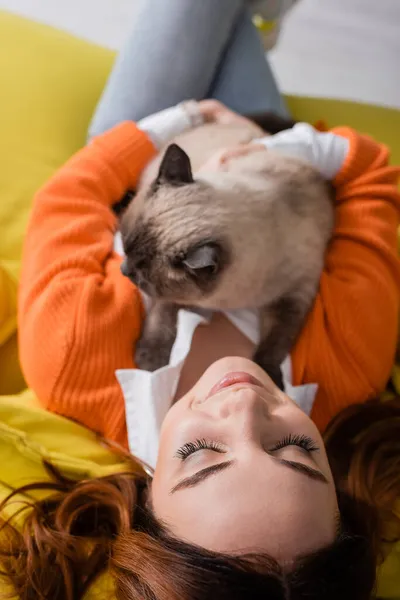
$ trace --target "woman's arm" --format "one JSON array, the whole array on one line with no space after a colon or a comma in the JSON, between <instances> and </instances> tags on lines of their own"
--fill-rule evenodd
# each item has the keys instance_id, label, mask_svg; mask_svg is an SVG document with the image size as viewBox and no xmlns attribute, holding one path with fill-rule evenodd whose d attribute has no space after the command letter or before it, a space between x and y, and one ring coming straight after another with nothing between
<instances>
[{"instance_id":1,"label":"woman's arm","mask_svg":"<svg viewBox=\"0 0 400 600\"><path fill-rule=\"evenodd\" d=\"M336 191L336 224L333 238L328 251L316 301L292 354L294 384L318 382L319 389L312 417L322 430L334 415L349 404L362 402L382 391L390 374L397 344L400 281L397 248L397 230L399 222L400 199L397 186L400 169L388 166L389 154L387 148L348 129L342 128L332 132L348 141L349 148L345 162L334 180Z\"/></svg>"},{"instance_id":2,"label":"woman's arm","mask_svg":"<svg viewBox=\"0 0 400 600\"><path fill-rule=\"evenodd\" d=\"M196 103L188 102L155 114L139 122L137 127L128 121L97 138L68 162L37 195L26 235L19 303L20 356L26 379L46 408L82 423L88 427L122 443L126 442L124 401L115 374L116 369L133 368L134 345L140 333L143 314L139 292L120 272L120 258L112 249L117 222L111 208L128 190L134 188L143 169L159 148L163 146L173 137L204 120Z\"/></svg>"},{"instance_id":3,"label":"woman's arm","mask_svg":"<svg viewBox=\"0 0 400 600\"><path fill-rule=\"evenodd\" d=\"M339 128L327 133L319 133L309 125L300 122L292 129L256 141L269 149L298 158L312 164L327 179L332 179L336 189L336 222L333 238L329 246L316 300L292 353L294 385L317 381L319 389L312 417L322 430L334 415L348 405L364 401L382 391L388 379L393 362L397 342L400 281L400 265L397 253L397 230L399 222L400 200L397 185L400 169L388 166L389 154L387 148L347 128Z\"/></svg>"},{"instance_id":4,"label":"woman's arm","mask_svg":"<svg viewBox=\"0 0 400 600\"><path fill-rule=\"evenodd\" d=\"M37 195L25 239L19 299L19 325L20 357L26 380L46 408L82 423L108 437L124 442L125 435L123 398L114 374L115 369L133 367L133 346L140 333L142 310L139 293L120 272L120 259L113 251L113 240L116 227L116 219L111 208L137 181L141 171L155 153L155 149L149 138L132 123L124 123L96 140L73 157L48 183Z\"/></svg>"}]
</instances>

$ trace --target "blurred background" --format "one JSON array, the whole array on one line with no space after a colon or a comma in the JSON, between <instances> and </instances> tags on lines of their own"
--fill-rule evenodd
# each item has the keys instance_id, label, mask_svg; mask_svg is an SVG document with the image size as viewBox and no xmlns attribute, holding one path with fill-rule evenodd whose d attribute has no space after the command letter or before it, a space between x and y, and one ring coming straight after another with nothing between
<instances>
[{"instance_id":1,"label":"blurred background","mask_svg":"<svg viewBox=\"0 0 400 600\"><path fill-rule=\"evenodd\" d=\"M286 93L347 99L396 108L400 108L400 0L301 0L289 14L284 25L277 47L269 55L282 91ZM0 0L0 7L61 28L87 39L118 50L124 39L135 11L135 0Z\"/></svg>"}]
</instances>

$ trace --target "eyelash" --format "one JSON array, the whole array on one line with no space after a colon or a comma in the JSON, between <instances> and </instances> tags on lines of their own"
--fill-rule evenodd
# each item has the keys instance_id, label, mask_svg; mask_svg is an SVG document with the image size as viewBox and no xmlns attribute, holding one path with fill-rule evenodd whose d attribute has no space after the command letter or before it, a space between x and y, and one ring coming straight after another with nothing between
<instances>
[{"instance_id":1,"label":"eyelash","mask_svg":"<svg viewBox=\"0 0 400 600\"><path fill-rule=\"evenodd\" d=\"M188 442L178 449L175 456L184 462L187 458L192 454L201 450L205 449L220 453L225 453L223 446L217 442L213 441L209 441L203 438L204 439L199 439L194 442ZM297 446L310 453L319 451L319 447L315 443L309 436L290 434L283 438L269 450L270 452L277 451L285 447L292 446Z\"/></svg>"},{"instance_id":2,"label":"eyelash","mask_svg":"<svg viewBox=\"0 0 400 600\"><path fill-rule=\"evenodd\" d=\"M178 449L175 456L183 461L187 459L190 455L198 451L205 449L211 450L220 453L226 452L220 443L213 441L209 441L203 438L204 439L198 439L194 442L188 442Z\"/></svg>"},{"instance_id":3,"label":"eyelash","mask_svg":"<svg viewBox=\"0 0 400 600\"><path fill-rule=\"evenodd\" d=\"M315 443L309 436L303 435L289 434L277 443L270 451L276 451L288 446L297 446L310 453L319 451L319 447Z\"/></svg>"}]
</instances>

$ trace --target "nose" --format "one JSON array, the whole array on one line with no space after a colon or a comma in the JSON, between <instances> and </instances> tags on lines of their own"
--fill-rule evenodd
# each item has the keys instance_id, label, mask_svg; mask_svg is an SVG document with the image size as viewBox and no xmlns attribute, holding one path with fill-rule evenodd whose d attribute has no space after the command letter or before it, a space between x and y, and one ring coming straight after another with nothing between
<instances>
[{"instance_id":1,"label":"nose","mask_svg":"<svg viewBox=\"0 0 400 600\"><path fill-rule=\"evenodd\" d=\"M259 438L267 420L269 419L269 412L267 403L254 388L244 387L228 389L199 403L196 408L202 411L214 420L222 421L231 428L247 438Z\"/></svg>"},{"instance_id":2,"label":"nose","mask_svg":"<svg viewBox=\"0 0 400 600\"><path fill-rule=\"evenodd\" d=\"M142 273L136 266L133 270L129 268L127 259L125 258L121 264L120 269L123 275L127 277L136 285L140 288L145 282Z\"/></svg>"},{"instance_id":3,"label":"nose","mask_svg":"<svg viewBox=\"0 0 400 600\"><path fill-rule=\"evenodd\" d=\"M128 268L127 261L128 260L124 259L121 264L120 269L123 275L127 277L129 277L129 273Z\"/></svg>"},{"instance_id":4,"label":"nose","mask_svg":"<svg viewBox=\"0 0 400 600\"><path fill-rule=\"evenodd\" d=\"M253 388L245 387L228 390L223 395L220 402L216 403L220 405L218 409L221 418L228 418L232 416L248 414L259 414L264 411L266 407L266 403ZM212 401L212 397L208 400Z\"/></svg>"}]
</instances>

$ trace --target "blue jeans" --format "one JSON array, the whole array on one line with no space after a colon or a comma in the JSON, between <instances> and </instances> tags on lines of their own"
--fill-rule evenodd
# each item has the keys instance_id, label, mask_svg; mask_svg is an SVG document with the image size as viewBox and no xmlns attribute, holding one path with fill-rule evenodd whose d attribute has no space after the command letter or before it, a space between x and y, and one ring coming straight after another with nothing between
<instances>
[{"instance_id":1,"label":"blue jeans","mask_svg":"<svg viewBox=\"0 0 400 600\"><path fill-rule=\"evenodd\" d=\"M99 134L124 120L137 120L187 99L216 98L239 113L250 113L268 109L285 116L287 111L264 53L259 35L251 20L251 15L243 0L137 0L138 8L134 24L126 43L116 60L115 64L90 126L89 137Z\"/></svg>"}]
</instances>

